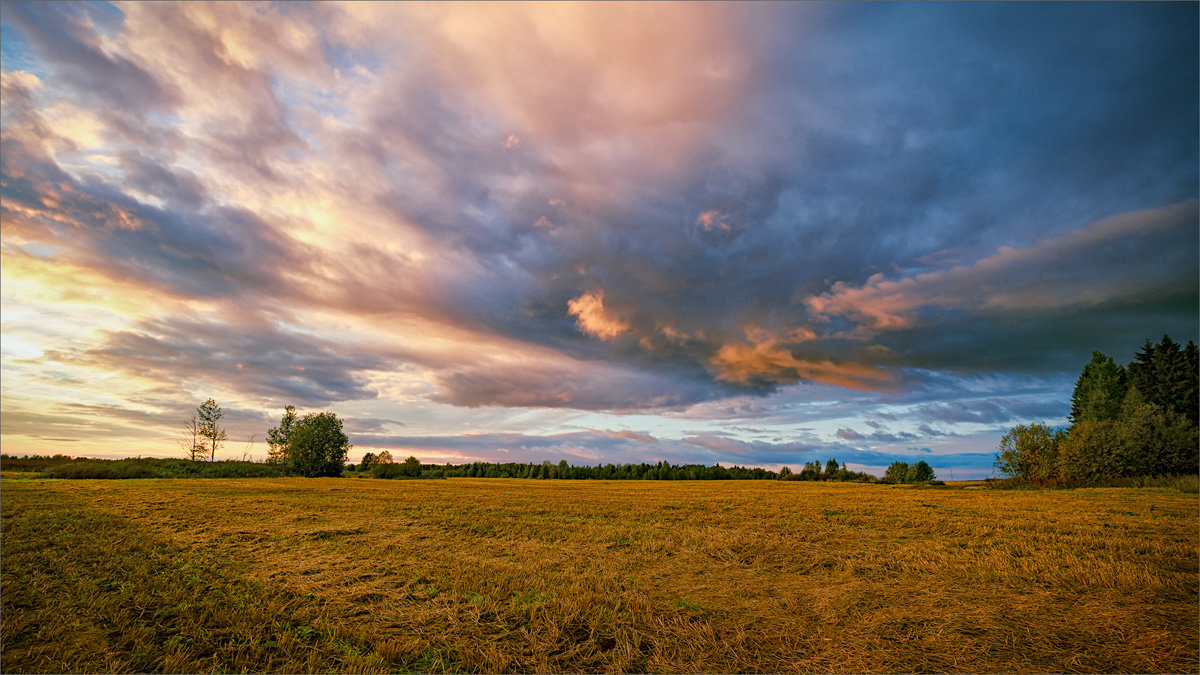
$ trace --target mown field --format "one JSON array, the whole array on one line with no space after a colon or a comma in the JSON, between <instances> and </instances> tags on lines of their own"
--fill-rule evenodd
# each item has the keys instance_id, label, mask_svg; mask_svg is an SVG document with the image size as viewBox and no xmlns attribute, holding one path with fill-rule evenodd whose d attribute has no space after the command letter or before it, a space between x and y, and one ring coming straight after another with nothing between
<instances>
[{"instance_id":1,"label":"mown field","mask_svg":"<svg viewBox=\"0 0 1200 675\"><path fill-rule=\"evenodd\" d=\"M1164 488L1027 491L790 482L629 482L468 479L421 481L292 478L208 480L49 481L5 478L0 486L0 662L3 672L324 672L1196 672L1198 668L1198 496Z\"/></svg>"}]
</instances>

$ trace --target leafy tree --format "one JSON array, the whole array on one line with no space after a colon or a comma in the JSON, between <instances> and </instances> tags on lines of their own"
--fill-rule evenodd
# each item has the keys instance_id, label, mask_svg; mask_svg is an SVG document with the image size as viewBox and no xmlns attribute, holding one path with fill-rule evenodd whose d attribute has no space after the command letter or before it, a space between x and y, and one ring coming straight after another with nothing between
<instances>
[{"instance_id":1,"label":"leafy tree","mask_svg":"<svg viewBox=\"0 0 1200 675\"><path fill-rule=\"evenodd\" d=\"M378 453L375 457L375 462L381 464L391 464L393 460L391 453L385 450Z\"/></svg>"},{"instance_id":2,"label":"leafy tree","mask_svg":"<svg viewBox=\"0 0 1200 675\"><path fill-rule=\"evenodd\" d=\"M205 439L210 452L209 461L215 461L215 455L220 446L228 438L226 430L221 428L219 422L223 415L220 407L210 398L197 409L197 415L200 435Z\"/></svg>"},{"instance_id":3,"label":"leafy tree","mask_svg":"<svg viewBox=\"0 0 1200 675\"><path fill-rule=\"evenodd\" d=\"M821 472L821 464L817 461L812 461L806 463L799 475L799 480L820 480Z\"/></svg>"},{"instance_id":4,"label":"leafy tree","mask_svg":"<svg viewBox=\"0 0 1200 675\"><path fill-rule=\"evenodd\" d=\"M1117 420L1084 420L1072 426L1059 448L1059 475L1064 479L1087 482L1098 482L1119 477L1134 475L1133 459L1128 442L1129 437L1122 423Z\"/></svg>"},{"instance_id":5,"label":"leafy tree","mask_svg":"<svg viewBox=\"0 0 1200 675\"><path fill-rule=\"evenodd\" d=\"M180 448L187 457L192 461L196 461L204 455L206 449L202 439L201 428L197 419L197 416L193 414L185 424L179 435L178 443Z\"/></svg>"},{"instance_id":6,"label":"leafy tree","mask_svg":"<svg viewBox=\"0 0 1200 675\"><path fill-rule=\"evenodd\" d=\"M823 476L825 480L832 480L836 475L840 466L835 458L830 458L826 463Z\"/></svg>"},{"instance_id":7,"label":"leafy tree","mask_svg":"<svg viewBox=\"0 0 1200 675\"><path fill-rule=\"evenodd\" d=\"M898 461L893 463L886 469L884 477L884 482L891 483L904 483L908 475L909 465L905 462Z\"/></svg>"},{"instance_id":8,"label":"leafy tree","mask_svg":"<svg viewBox=\"0 0 1200 675\"><path fill-rule=\"evenodd\" d=\"M922 460L914 464L909 466L905 478L905 482L912 483L922 483L934 480L936 476L933 469L926 461Z\"/></svg>"},{"instance_id":9,"label":"leafy tree","mask_svg":"<svg viewBox=\"0 0 1200 675\"><path fill-rule=\"evenodd\" d=\"M414 456L409 456L403 463L403 475L411 477L419 477L421 472L421 462Z\"/></svg>"},{"instance_id":10,"label":"leafy tree","mask_svg":"<svg viewBox=\"0 0 1200 675\"><path fill-rule=\"evenodd\" d=\"M290 435L289 467L293 472L306 477L329 476L341 476L349 447L348 439L342 429L342 421L332 412L307 414L298 422Z\"/></svg>"},{"instance_id":11,"label":"leafy tree","mask_svg":"<svg viewBox=\"0 0 1200 675\"><path fill-rule=\"evenodd\" d=\"M778 474L780 480L787 480L788 476L792 475L791 469L787 466L782 466Z\"/></svg>"},{"instance_id":12,"label":"leafy tree","mask_svg":"<svg viewBox=\"0 0 1200 675\"><path fill-rule=\"evenodd\" d=\"M1053 429L1043 424L1022 424L1012 428L1003 436L993 462L994 468L1011 477L1026 479L1040 479L1058 475L1059 471L1058 455L1064 436L1064 431Z\"/></svg>"},{"instance_id":13,"label":"leafy tree","mask_svg":"<svg viewBox=\"0 0 1200 675\"><path fill-rule=\"evenodd\" d=\"M367 471L377 462L376 454L368 452L362 458L360 466L360 470Z\"/></svg>"},{"instance_id":14,"label":"leafy tree","mask_svg":"<svg viewBox=\"0 0 1200 675\"><path fill-rule=\"evenodd\" d=\"M1070 419L1073 424L1085 420L1111 420L1119 417L1126 393L1126 376L1125 369L1114 362L1112 358L1098 351L1093 351L1091 360L1083 369L1077 381L1072 395Z\"/></svg>"},{"instance_id":15,"label":"leafy tree","mask_svg":"<svg viewBox=\"0 0 1200 675\"><path fill-rule=\"evenodd\" d=\"M296 425L297 417L294 406L286 406L279 426L270 428L267 433L268 451L268 459L269 463L283 464L287 463L287 458L290 437Z\"/></svg>"}]
</instances>

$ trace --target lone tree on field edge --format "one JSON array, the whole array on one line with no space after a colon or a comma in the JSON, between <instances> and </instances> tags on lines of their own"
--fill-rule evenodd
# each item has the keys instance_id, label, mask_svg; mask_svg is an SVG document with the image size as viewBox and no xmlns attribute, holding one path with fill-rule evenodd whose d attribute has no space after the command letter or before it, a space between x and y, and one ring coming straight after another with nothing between
<instances>
[{"instance_id":1,"label":"lone tree on field edge","mask_svg":"<svg viewBox=\"0 0 1200 675\"><path fill-rule=\"evenodd\" d=\"M295 426L289 437L288 467L294 472L305 477L334 476L341 476L349 448L348 439L342 430L342 421L332 412L305 415Z\"/></svg>"},{"instance_id":2,"label":"lone tree on field edge","mask_svg":"<svg viewBox=\"0 0 1200 675\"><path fill-rule=\"evenodd\" d=\"M211 397L203 403L197 410L200 435L209 443L210 456L209 461L215 461L215 455L220 446L227 438L227 432L219 426L219 421L223 415L221 409Z\"/></svg>"}]
</instances>

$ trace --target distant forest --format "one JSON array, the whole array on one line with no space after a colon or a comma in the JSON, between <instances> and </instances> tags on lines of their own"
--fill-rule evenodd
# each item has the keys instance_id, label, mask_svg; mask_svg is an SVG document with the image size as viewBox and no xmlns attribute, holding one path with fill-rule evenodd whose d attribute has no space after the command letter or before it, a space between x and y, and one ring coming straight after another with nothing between
<instances>
[{"instance_id":1,"label":"distant forest","mask_svg":"<svg viewBox=\"0 0 1200 675\"><path fill-rule=\"evenodd\" d=\"M438 479L466 477L565 480L759 480L909 483L930 481L935 478L932 469L923 461L910 466L901 462L894 463L882 480L870 474L849 470L832 458L823 465L811 461L797 474L784 467L778 472L760 468L708 466L698 464L676 465L667 462L586 466L569 465L564 459L556 463L504 463L424 464L412 456L402 462L392 462L390 454L385 451L377 455L369 452L360 464L348 464L340 475L359 475L388 479ZM284 463L238 461L234 460L202 461L168 458L143 458L109 459L75 458L60 454L49 456L20 456L0 455L0 467L7 471L38 472L41 477L70 479L185 478L259 478L301 475Z\"/></svg>"},{"instance_id":2,"label":"distant forest","mask_svg":"<svg viewBox=\"0 0 1200 675\"><path fill-rule=\"evenodd\" d=\"M556 463L500 463L478 462L442 465L413 462L413 458L405 462L395 463L371 461L372 454L364 458L365 469L378 477L447 478L457 477L598 480L778 480L778 473L760 468L709 466L695 464L673 465L668 462L586 466L572 466L565 459ZM361 465L347 467L353 470L364 469Z\"/></svg>"}]
</instances>

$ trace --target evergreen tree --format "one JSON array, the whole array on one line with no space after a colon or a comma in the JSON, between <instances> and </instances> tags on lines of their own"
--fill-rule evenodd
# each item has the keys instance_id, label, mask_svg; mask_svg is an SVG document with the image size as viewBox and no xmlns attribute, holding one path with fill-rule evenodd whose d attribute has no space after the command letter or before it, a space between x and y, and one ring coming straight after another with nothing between
<instances>
[{"instance_id":1,"label":"evergreen tree","mask_svg":"<svg viewBox=\"0 0 1200 675\"><path fill-rule=\"evenodd\" d=\"M1125 369L1114 362L1112 358L1098 351L1093 351L1091 360L1083 369L1076 383L1072 397L1070 419L1073 424L1086 420L1113 420L1120 416L1126 393L1126 376Z\"/></svg>"},{"instance_id":2,"label":"evergreen tree","mask_svg":"<svg viewBox=\"0 0 1200 675\"><path fill-rule=\"evenodd\" d=\"M1196 345L1190 341L1185 349L1165 334L1159 344L1154 345L1148 339L1128 367L1129 384L1140 392L1145 402L1163 409L1183 415L1195 425L1200 421L1200 401L1198 397L1200 376Z\"/></svg>"}]
</instances>

